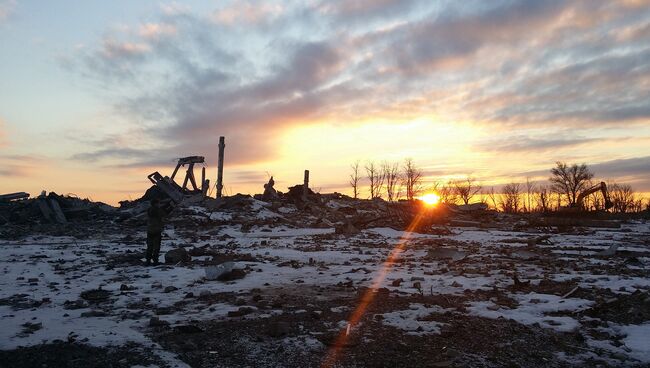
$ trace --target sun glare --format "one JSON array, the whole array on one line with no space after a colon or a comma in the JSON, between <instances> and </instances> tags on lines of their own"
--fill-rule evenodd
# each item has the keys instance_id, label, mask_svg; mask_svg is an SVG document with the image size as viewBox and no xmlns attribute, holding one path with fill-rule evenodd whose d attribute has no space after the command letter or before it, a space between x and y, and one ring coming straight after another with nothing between
<instances>
[{"instance_id":1,"label":"sun glare","mask_svg":"<svg viewBox=\"0 0 650 368\"><path fill-rule=\"evenodd\" d=\"M419 197L418 199L422 200L424 203L430 206L434 206L438 204L440 200L440 196L435 193L428 193L424 195Z\"/></svg>"}]
</instances>

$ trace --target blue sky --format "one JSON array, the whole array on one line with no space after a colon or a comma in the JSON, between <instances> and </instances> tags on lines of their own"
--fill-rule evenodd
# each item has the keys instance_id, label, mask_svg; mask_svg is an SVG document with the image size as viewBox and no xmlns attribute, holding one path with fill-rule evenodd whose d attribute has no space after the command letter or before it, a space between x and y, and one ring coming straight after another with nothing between
<instances>
[{"instance_id":1,"label":"blue sky","mask_svg":"<svg viewBox=\"0 0 650 368\"><path fill-rule=\"evenodd\" d=\"M342 1L217 1L195 2L124 1L45 2L0 0L0 175L1 192L53 190L110 201L139 196L147 186L146 175L153 170L170 171L176 157L197 154L206 156L210 174L214 169L218 136L227 136L227 191L256 192L271 173L280 187L300 182L303 169L310 168L315 185L325 191L345 191L351 161L400 161L410 156L426 171L429 183L472 174L490 186L532 177L541 183L556 160L592 164L598 178L628 182L640 191L650 191L650 6L647 1L545 1L519 0L475 1L362 0Z\"/></svg>"}]
</instances>

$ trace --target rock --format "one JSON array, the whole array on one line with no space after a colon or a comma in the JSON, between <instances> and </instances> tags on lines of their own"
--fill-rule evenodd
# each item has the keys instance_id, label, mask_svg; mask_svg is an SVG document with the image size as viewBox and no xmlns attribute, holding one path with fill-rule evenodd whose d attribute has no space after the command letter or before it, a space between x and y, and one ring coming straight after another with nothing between
<instances>
[{"instance_id":1,"label":"rock","mask_svg":"<svg viewBox=\"0 0 650 368\"><path fill-rule=\"evenodd\" d=\"M421 283L418 281L413 283L413 288L415 288L419 290L421 290Z\"/></svg>"},{"instance_id":2,"label":"rock","mask_svg":"<svg viewBox=\"0 0 650 368\"><path fill-rule=\"evenodd\" d=\"M193 298L194 296L195 295L191 292L189 292L185 294L184 298Z\"/></svg>"},{"instance_id":3,"label":"rock","mask_svg":"<svg viewBox=\"0 0 650 368\"><path fill-rule=\"evenodd\" d=\"M175 331L179 333L200 333L204 332L204 330L197 326L193 325L179 325L174 327L174 331Z\"/></svg>"},{"instance_id":4,"label":"rock","mask_svg":"<svg viewBox=\"0 0 650 368\"><path fill-rule=\"evenodd\" d=\"M168 293L178 290L178 288L174 286L168 286L164 288L164 293Z\"/></svg>"},{"instance_id":5,"label":"rock","mask_svg":"<svg viewBox=\"0 0 650 368\"><path fill-rule=\"evenodd\" d=\"M89 304L85 300L79 299L75 301L65 301L64 304L64 309L72 310L77 309L87 308Z\"/></svg>"},{"instance_id":6,"label":"rock","mask_svg":"<svg viewBox=\"0 0 650 368\"><path fill-rule=\"evenodd\" d=\"M428 250L427 258L434 260L441 260L450 259L455 262L455 261L459 261L467 257L467 252L456 250L458 249L439 247Z\"/></svg>"},{"instance_id":7,"label":"rock","mask_svg":"<svg viewBox=\"0 0 650 368\"><path fill-rule=\"evenodd\" d=\"M255 310L253 308L244 306L242 307L235 311L229 311L227 315L229 316L227 317L238 317L246 315L251 313Z\"/></svg>"},{"instance_id":8,"label":"rock","mask_svg":"<svg viewBox=\"0 0 650 368\"><path fill-rule=\"evenodd\" d=\"M267 328L266 333L269 336L274 338L281 337L285 336L289 334L289 327L288 323L284 322L277 322L273 323L270 323Z\"/></svg>"},{"instance_id":9,"label":"rock","mask_svg":"<svg viewBox=\"0 0 650 368\"><path fill-rule=\"evenodd\" d=\"M244 270L234 268L236 269L233 269L229 272L222 274L217 278L217 280L222 281L230 281L244 278L246 276L246 272Z\"/></svg>"},{"instance_id":10,"label":"rock","mask_svg":"<svg viewBox=\"0 0 650 368\"><path fill-rule=\"evenodd\" d=\"M200 298L207 298L211 296L211 292L208 290L202 290L199 295Z\"/></svg>"},{"instance_id":11,"label":"rock","mask_svg":"<svg viewBox=\"0 0 650 368\"><path fill-rule=\"evenodd\" d=\"M151 327L161 327L168 326L169 324L169 322L162 320L159 317L153 316L150 318L149 325Z\"/></svg>"},{"instance_id":12,"label":"rock","mask_svg":"<svg viewBox=\"0 0 650 368\"><path fill-rule=\"evenodd\" d=\"M397 279L393 280L392 285L394 287L399 287L403 281L402 277Z\"/></svg>"},{"instance_id":13,"label":"rock","mask_svg":"<svg viewBox=\"0 0 650 368\"><path fill-rule=\"evenodd\" d=\"M347 221L342 224L337 224L335 227L335 233L337 234L350 235L354 235L360 233L360 230L354 226L351 222Z\"/></svg>"},{"instance_id":14,"label":"rock","mask_svg":"<svg viewBox=\"0 0 650 368\"><path fill-rule=\"evenodd\" d=\"M161 282L157 281L153 283L152 282L151 288L154 289L161 289L163 287Z\"/></svg>"},{"instance_id":15,"label":"rock","mask_svg":"<svg viewBox=\"0 0 650 368\"><path fill-rule=\"evenodd\" d=\"M84 317L104 317L108 315L107 313L101 310L93 310L85 312L84 312L79 316Z\"/></svg>"},{"instance_id":16,"label":"rock","mask_svg":"<svg viewBox=\"0 0 650 368\"><path fill-rule=\"evenodd\" d=\"M108 300L110 296L110 292L106 290L98 289L93 289L91 290L83 291L80 295L81 298L90 302L95 303L103 302Z\"/></svg>"},{"instance_id":17,"label":"rock","mask_svg":"<svg viewBox=\"0 0 650 368\"><path fill-rule=\"evenodd\" d=\"M174 311L175 310L171 307L158 307L160 308L156 308L154 312L157 315L168 315L173 313Z\"/></svg>"},{"instance_id":18,"label":"rock","mask_svg":"<svg viewBox=\"0 0 650 368\"><path fill-rule=\"evenodd\" d=\"M182 248L177 248L169 251L165 253L165 263L170 264L174 264L191 261L191 257L185 249L181 247Z\"/></svg>"}]
</instances>

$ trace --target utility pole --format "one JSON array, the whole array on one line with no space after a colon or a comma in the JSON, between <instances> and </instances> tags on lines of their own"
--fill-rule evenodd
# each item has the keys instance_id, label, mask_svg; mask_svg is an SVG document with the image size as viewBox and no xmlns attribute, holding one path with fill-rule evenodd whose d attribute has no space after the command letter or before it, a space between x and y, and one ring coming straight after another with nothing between
<instances>
[{"instance_id":1,"label":"utility pole","mask_svg":"<svg viewBox=\"0 0 650 368\"><path fill-rule=\"evenodd\" d=\"M225 141L225 137L221 136L219 139L219 144L218 165L217 180L216 187L217 191L216 195L217 199L222 197L223 181L223 169L224 159Z\"/></svg>"}]
</instances>

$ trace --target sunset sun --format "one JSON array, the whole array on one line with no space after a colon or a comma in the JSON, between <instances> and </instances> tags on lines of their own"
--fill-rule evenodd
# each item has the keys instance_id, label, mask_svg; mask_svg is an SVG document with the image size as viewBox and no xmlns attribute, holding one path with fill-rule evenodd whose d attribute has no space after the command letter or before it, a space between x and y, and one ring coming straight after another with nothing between
<instances>
[{"instance_id":1,"label":"sunset sun","mask_svg":"<svg viewBox=\"0 0 650 368\"><path fill-rule=\"evenodd\" d=\"M419 199L421 200L426 204L430 206L434 206L438 204L440 200L440 198L438 194L434 193L428 193L418 198Z\"/></svg>"}]
</instances>

